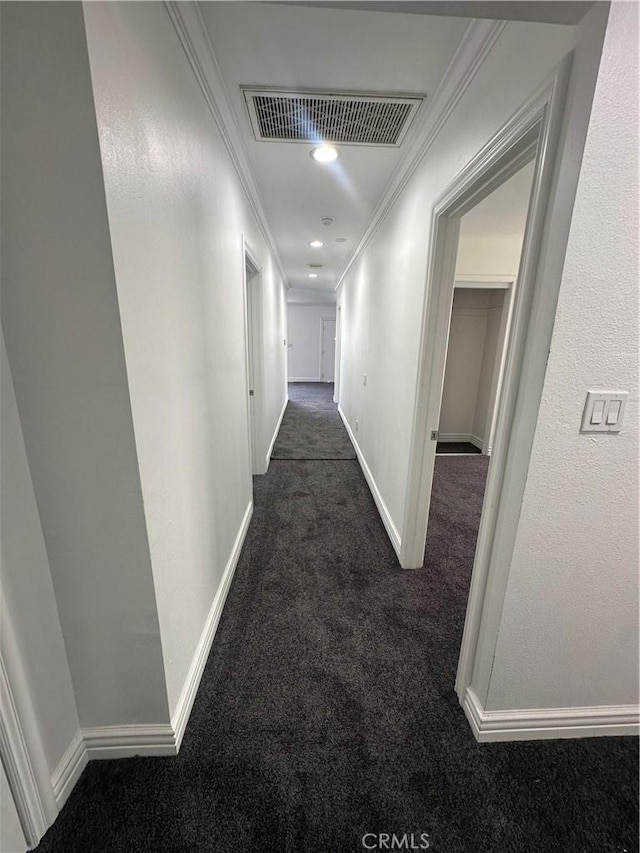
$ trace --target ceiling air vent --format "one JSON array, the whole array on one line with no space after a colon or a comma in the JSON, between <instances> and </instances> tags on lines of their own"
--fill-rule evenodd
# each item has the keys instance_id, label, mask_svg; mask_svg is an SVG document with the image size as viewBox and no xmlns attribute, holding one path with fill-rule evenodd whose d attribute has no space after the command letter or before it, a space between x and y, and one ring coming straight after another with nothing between
<instances>
[{"instance_id":1,"label":"ceiling air vent","mask_svg":"<svg viewBox=\"0 0 640 853\"><path fill-rule=\"evenodd\" d=\"M396 147L400 145L418 108L424 99L424 95L400 95L394 96L353 93L293 92L242 87L255 139L265 141L296 142L312 143L327 142L356 145Z\"/></svg>"}]
</instances>

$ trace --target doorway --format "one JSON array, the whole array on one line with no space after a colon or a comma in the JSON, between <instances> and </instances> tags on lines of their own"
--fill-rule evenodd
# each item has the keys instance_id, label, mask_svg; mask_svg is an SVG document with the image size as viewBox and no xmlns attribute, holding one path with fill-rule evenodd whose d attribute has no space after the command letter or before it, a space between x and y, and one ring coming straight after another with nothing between
<instances>
[{"instance_id":1,"label":"doorway","mask_svg":"<svg viewBox=\"0 0 640 853\"><path fill-rule=\"evenodd\" d=\"M329 383L333 383L335 378L336 327L336 320L332 318L323 317L321 321L321 381Z\"/></svg>"},{"instance_id":2,"label":"doorway","mask_svg":"<svg viewBox=\"0 0 640 853\"><path fill-rule=\"evenodd\" d=\"M505 361L510 317L512 282L457 282L455 286L449 328L449 337L441 403L436 454L476 454L491 455L497 411Z\"/></svg>"}]
</instances>

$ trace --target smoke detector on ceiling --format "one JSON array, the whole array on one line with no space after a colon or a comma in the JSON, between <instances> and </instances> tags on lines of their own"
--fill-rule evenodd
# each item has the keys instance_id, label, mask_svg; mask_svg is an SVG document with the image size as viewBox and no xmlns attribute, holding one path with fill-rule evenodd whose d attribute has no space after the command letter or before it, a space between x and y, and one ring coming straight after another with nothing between
<instances>
[{"instance_id":1,"label":"smoke detector on ceiling","mask_svg":"<svg viewBox=\"0 0 640 853\"><path fill-rule=\"evenodd\" d=\"M327 227L332 225L335 221L334 218L330 217L322 217L320 221L322 225Z\"/></svg>"},{"instance_id":2,"label":"smoke detector on ceiling","mask_svg":"<svg viewBox=\"0 0 640 853\"><path fill-rule=\"evenodd\" d=\"M312 143L317 145L324 142L375 147L399 147L406 135L417 111L426 97L421 94L403 94L309 91L290 91L242 86L243 92L255 138L259 141Z\"/></svg>"}]
</instances>

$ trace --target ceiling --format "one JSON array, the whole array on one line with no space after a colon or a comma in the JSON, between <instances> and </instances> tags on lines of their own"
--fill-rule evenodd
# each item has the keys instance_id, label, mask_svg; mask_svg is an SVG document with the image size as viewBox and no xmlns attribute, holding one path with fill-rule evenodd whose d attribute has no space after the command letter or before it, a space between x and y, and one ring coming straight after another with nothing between
<instances>
[{"instance_id":1,"label":"ceiling","mask_svg":"<svg viewBox=\"0 0 640 853\"><path fill-rule=\"evenodd\" d=\"M255 141L240 86L259 86L283 89L402 93L419 93L432 98L470 22L464 19L246 2L203 2L199 6L233 108L263 205L290 287L333 291L339 276L360 239L415 130L415 122L399 148L339 145L340 158L333 164L318 164L310 158L311 143ZM308 245L313 240L322 240L325 246L316 250ZM335 219L328 228L321 224L323 216ZM311 270L308 264L322 264L321 269ZM319 278L308 278L315 271Z\"/></svg>"},{"instance_id":2,"label":"ceiling","mask_svg":"<svg viewBox=\"0 0 640 853\"><path fill-rule=\"evenodd\" d=\"M443 2L348 2L296 2L199 2L199 7L223 80L289 288L331 294L368 225L391 179L402 167L404 154L420 131L420 117L428 108L472 20L471 15L575 25L593 4L589 2L494 2L458 0ZM337 145L341 157L333 164L320 165L310 158L312 143L256 141L241 87L306 91L414 94L426 96L400 147L369 147L358 145ZM529 195L530 175L525 168L463 219L463 231L478 235L510 236L508 232L517 232L527 207L521 201ZM308 244L317 239L325 245L314 249ZM320 223L325 216L334 220L328 227Z\"/></svg>"}]
</instances>

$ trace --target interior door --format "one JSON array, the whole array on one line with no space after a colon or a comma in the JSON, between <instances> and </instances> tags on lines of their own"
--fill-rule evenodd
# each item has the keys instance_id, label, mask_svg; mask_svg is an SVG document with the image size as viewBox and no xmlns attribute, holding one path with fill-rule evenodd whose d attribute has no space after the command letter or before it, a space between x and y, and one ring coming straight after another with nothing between
<instances>
[{"instance_id":1,"label":"interior door","mask_svg":"<svg viewBox=\"0 0 640 853\"><path fill-rule=\"evenodd\" d=\"M335 319L322 319L322 334L321 375L322 381L329 382L334 382L335 364L335 346L336 324Z\"/></svg>"}]
</instances>

